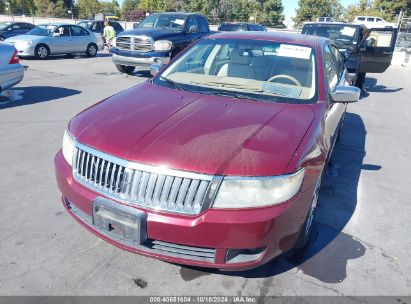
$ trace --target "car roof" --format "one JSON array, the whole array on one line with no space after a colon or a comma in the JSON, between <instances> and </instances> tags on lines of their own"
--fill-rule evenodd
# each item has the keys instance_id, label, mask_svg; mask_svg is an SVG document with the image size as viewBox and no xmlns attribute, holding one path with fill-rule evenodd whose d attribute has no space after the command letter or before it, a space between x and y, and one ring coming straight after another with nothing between
<instances>
[{"instance_id":1,"label":"car roof","mask_svg":"<svg viewBox=\"0 0 411 304\"><path fill-rule=\"evenodd\" d=\"M161 13L156 13L150 14L150 16L153 15L160 15L164 14L169 15L183 15L187 16L192 15L201 15L196 13L179 12L163 12Z\"/></svg>"},{"instance_id":2,"label":"car roof","mask_svg":"<svg viewBox=\"0 0 411 304\"><path fill-rule=\"evenodd\" d=\"M325 43L329 39L323 37L298 34L294 33L274 32L220 32L207 37L206 39L241 39L262 40L280 42L288 43L293 44L298 44L314 48L320 45Z\"/></svg>"},{"instance_id":3,"label":"car roof","mask_svg":"<svg viewBox=\"0 0 411 304\"><path fill-rule=\"evenodd\" d=\"M360 24L356 24L341 22L320 22L322 23L316 22L307 22L303 24L306 25L316 25L320 26L335 25L342 25L356 27L364 27L364 25Z\"/></svg>"},{"instance_id":4,"label":"car roof","mask_svg":"<svg viewBox=\"0 0 411 304\"><path fill-rule=\"evenodd\" d=\"M39 24L40 25L45 26L49 25L52 26L56 26L71 25L75 25L77 24L63 23L59 22L55 22L53 23L47 23Z\"/></svg>"}]
</instances>

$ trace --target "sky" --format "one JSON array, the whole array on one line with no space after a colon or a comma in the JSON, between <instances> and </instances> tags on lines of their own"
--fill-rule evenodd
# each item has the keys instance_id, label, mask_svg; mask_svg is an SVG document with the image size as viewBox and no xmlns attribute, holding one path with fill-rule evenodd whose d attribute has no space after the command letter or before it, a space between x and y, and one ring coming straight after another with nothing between
<instances>
[{"instance_id":1,"label":"sky","mask_svg":"<svg viewBox=\"0 0 411 304\"><path fill-rule=\"evenodd\" d=\"M291 19L289 18L295 16L295 11L298 5L298 1L300 0L283 0L284 12L286 19ZM356 3L359 1L357 0L341 0L340 3L346 7L351 4ZM118 0L119 4L121 5L123 1L124 0ZM192 0L194 1L196 0Z\"/></svg>"}]
</instances>

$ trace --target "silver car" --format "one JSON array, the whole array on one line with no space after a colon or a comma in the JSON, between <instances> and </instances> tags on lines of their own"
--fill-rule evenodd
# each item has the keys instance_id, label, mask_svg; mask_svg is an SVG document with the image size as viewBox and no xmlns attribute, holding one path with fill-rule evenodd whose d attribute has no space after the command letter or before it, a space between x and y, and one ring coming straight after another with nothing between
<instances>
[{"instance_id":1,"label":"silver car","mask_svg":"<svg viewBox=\"0 0 411 304\"><path fill-rule=\"evenodd\" d=\"M19 58L18 58L16 49L11 45L6 44L0 41L0 91L6 90L19 83L23 79L24 73L25 68L19 63Z\"/></svg>"},{"instance_id":2,"label":"silver car","mask_svg":"<svg viewBox=\"0 0 411 304\"><path fill-rule=\"evenodd\" d=\"M89 30L79 26L70 24L53 23L51 24L43 24L37 26L26 34L6 39L4 42L15 45L16 48L20 57L29 56L34 56L40 59L47 59L49 55L62 54L85 53L90 57L93 57L97 55L98 50L103 50L104 44L102 38Z\"/></svg>"}]
</instances>

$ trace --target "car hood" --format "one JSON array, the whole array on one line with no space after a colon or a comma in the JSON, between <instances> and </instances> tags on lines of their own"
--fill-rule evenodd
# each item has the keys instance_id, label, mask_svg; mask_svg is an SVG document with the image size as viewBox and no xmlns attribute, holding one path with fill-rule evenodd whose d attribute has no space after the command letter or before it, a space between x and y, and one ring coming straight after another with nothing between
<instances>
[{"instance_id":1,"label":"car hood","mask_svg":"<svg viewBox=\"0 0 411 304\"><path fill-rule=\"evenodd\" d=\"M262 176L284 174L289 162L315 116L311 105L268 103L242 100L219 96L211 96L185 92L162 87L146 82L107 99L84 111L71 120L69 127L70 132L82 143L109 154L125 159L142 163L201 173L221 175Z\"/></svg>"},{"instance_id":2,"label":"car hood","mask_svg":"<svg viewBox=\"0 0 411 304\"><path fill-rule=\"evenodd\" d=\"M14 36L5 40L5 42L14 43L28 41L32 40L30 41L40 40L48 37L43 36L29 35L17 35L19 36Z\"/></svg>"},{"instance_id":3,"label":"car hood","mask_svg":"<svg viewBox=\"0 0 411 304\"><path fill-rule=\"evenodd\" d=\"M138 35L143 35L151 37L155 40L181 35L181 32L178 32L162 28L140 28L142 29L137 29L129 30L122 32L118 35L119 37L123 36Z\"/></svg>"}]
</instances>

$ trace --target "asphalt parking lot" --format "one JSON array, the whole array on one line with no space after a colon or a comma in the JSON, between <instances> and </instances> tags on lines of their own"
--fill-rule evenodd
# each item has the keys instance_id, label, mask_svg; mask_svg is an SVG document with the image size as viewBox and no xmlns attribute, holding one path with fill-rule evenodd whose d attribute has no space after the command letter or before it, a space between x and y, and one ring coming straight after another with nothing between
<instances>
[{"instance_id":1,"label":"asphalt parking lot","mask_svg":"<svg viewBox=\"0 0 411 304\"><path fill-rule=\"evenodd\" d=\"M369 75L366 81L366 89L359 103L349 105L341 141L335 148L333 156L334 168L328 172L322 186L313 235L305 252L300 256L283 255L261 268L244 272L222 272L184 267L128 253L110 245L85 230L66 213L60 201L60 194L55 183L53 157L60 147L64 129L72 116L102 99L146 80L147 74L124 75L117 72L108 55L104 53L95 58L53 58L47 61L22 60L29 68L23 81L11 91L0 97L0 295L292 295L411 295L411 220L411 165L409 154L411 147L410 108L411 68L392 67L382 75Z\"/></svg>"}]
</instances>

